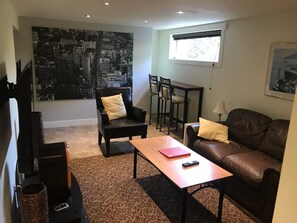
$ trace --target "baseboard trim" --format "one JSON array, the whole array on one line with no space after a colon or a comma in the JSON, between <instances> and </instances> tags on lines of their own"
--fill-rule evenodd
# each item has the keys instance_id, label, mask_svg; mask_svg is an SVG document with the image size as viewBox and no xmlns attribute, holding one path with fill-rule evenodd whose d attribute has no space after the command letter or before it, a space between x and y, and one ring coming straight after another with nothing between
<instances>
[{"instance_id":1,"label":"baseboard trim","mask_svg":"<svg viewBox=\"0 0 297 223\"><path fill-rule=\"evenodd\" d=\"M44 129L45 128L52 128L63 127L76 126L89 125L93 125L97 124L97 118L93 118L89 119L85 119L67 120L53 121L43 122Z\"/></svg>"}]
</instances>

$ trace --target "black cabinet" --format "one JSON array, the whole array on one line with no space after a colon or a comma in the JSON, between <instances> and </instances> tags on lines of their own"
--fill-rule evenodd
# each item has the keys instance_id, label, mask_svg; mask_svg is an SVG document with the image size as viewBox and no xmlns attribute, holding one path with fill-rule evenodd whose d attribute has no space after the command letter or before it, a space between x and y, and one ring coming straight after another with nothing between
<instances>
[{"instance_id":1,"label":"black cabinet","mask_svg":"<svg viewBox=\"0 0 297 223\"><path fill-rule=\"evenodd\" d=\"M72 173L71 178L71 195L67 201L69 208L60 211L56 211L55 212L54 207L60 203L50 204L49 205L49 222L52 223L89 223L87 215L84 209L82 200L81 191L78 183L74 175Z\"/></svg>"},{"instance_id":2,"label":"black cabinet","mask_svg":"<svg viewBox=\"0 0 297 223\"><path fill-rule=\"evenodd\" d=\"M83 205L81 192L80 187L74 175L72 173L71 176L71 196L66 200L64 200L58 203L50 203L48 204L49 212L49 223L89 223L88 217L85 210ZM34 177L30 177L25 179L23 183L23 186L38 182L40 177L36 176ZM69 205L69 207L63 210L59 211L55 211L54 208L58 204L65 202Z\"/></svg>"}]
</instances>

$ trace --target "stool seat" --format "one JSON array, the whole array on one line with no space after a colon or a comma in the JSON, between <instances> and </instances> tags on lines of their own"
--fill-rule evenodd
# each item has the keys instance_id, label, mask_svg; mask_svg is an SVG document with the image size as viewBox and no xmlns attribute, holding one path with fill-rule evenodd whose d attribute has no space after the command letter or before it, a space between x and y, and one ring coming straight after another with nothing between
<instances>
[{"instance_id":1,"label":"stool seat","mask_svg":"<svg viewBox=\"0 0 297 223\"><path fill-rule=\"evenodd\" d=\"M177 103L184 103L185 100L184 97L183 97L179 95L172 95L172 103L176 104Z\"/></svg>"}]
</instances>

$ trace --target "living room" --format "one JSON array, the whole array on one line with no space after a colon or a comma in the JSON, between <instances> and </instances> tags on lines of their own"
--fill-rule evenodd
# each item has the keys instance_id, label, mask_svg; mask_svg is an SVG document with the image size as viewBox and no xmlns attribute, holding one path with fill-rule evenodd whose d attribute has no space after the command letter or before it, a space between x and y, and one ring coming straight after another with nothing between
<instances>
[{"instance_id":1,"label":"living room","mask_svg":"<svg viewBox=\"0 0 297 223\"><path fill-rule=\"evenodd\" d=\"M222 67L204 67L171 63L168 59L169 36L174 33L190 32L196 29L207 28L211 25L204 25L184 28L160 30L144 27L125 26L83 22L75 22L27 17L19 17L10 1L1 0L1 40L0 44L1 64L5 62L6 72L10 82L16 80L15 61L20 58L24 63L33 58L31 31L31 26L70 28L90 30L101 30L119 32L134 32L134 54L133 101L135 105L148 109L149 105L149 90L147 73L153 73L169 77L173 80L196 84L205 88L202 116L211 120L217 120L217 115L212 112L218 101L226 101L228 111L238 107L246 108L263 113L275 118L291 119L291 126L286 151L275 214L274 222L291 222L294 217L294 201L296 197L293 190L289 189L297 182L293 172L296 165L293 159L295 153L294 148L297 143L293 135L296 131L296 118L297 110L296 105L291 101L268 96L264 94L271 44L280 42L291 43L296 42L297 32L295 28L296 10L285 12L274 13L241 19L226 21L227 27L225 33ZM97 123L96 110L94 100L69 100L59 101L35 102L35 111L42 111L45 128ZM14 198L13 188L16 159L16 141L18 128L17 121L18 112L16 102L12 99L10 103L11 133L8 142L1 146L1 205L1 222L11 222L11 212L10 205ZM190 121L195 121L194 111L190 110ZM190 94L191 101L195 104L195 95ZM290 196L287 196L288 191L290 191Z\"/></svg>"}]
</instances>

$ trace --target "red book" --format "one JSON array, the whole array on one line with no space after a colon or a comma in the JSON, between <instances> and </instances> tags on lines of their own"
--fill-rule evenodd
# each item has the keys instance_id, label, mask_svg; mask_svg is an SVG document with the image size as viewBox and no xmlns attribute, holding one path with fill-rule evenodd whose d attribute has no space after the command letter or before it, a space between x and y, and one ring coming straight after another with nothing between
<instances>
[{"instance_id":1,"label":"red book","mask_svg":"<svg viewBox=\"0 0 297 223\"><path fill-rule=\"evenodd\" d=\"M186 151L183 149L179 147L173 147L175 148L162 149L158 151L167 157L170 158L174 158L182 156L186 156L191 154L190 152Z\"/></svg>"}]
</instances>

